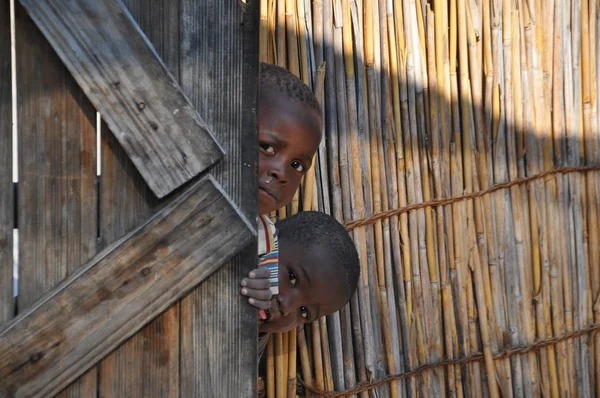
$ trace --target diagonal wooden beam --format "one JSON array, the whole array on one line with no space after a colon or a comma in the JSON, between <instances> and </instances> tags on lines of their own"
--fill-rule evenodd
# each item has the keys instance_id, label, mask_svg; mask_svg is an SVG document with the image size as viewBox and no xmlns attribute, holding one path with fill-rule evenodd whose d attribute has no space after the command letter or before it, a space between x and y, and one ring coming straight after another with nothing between
<instances>
[{"instance_id":1,"label":"diagonal wooden beam","mask_svg":"<svg viewBox=\"0 0 600 398\"><path fill-rule=\"evenodd\" d=\"M159 197L165 196L222 158L223 150L182 91L120 0L19 0L52 46L90 100L103 117L153 192Z\"/></svg>"},{"instance_id":2,"label":"diagonal wooden beam","mask_svg":"<svg viewBox=\"0 0 600 398\"><path fill-rule=\"evenodd\" d=\"M257 232L230 201L215 181L210 176L198 182L145 224L106 249L81 268L53 291L0 331L0 397L12 397L53 396L173 303L250 243Z\"/></svg>"}]
</instances>

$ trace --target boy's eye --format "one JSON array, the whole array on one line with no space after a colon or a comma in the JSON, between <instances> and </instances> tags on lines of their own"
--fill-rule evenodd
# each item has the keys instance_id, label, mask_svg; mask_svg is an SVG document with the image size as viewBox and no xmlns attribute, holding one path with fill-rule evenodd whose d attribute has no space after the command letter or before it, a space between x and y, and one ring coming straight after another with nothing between
<instances>
[{"instance_id":1,"label":"boy's eye","mask_svg":"<svg viewBox=\"0 0 600 398\"><path fill-rule=\"evenodd\" d=\"M293 271L289 271L289 279L292 286L295 286L297 282L297 279L295 273Z\"/></svg>"},{"instance_id":2,"label":"boy's eye","mask_svg":"<svg viewBox=\"0 0 600 398\"><path fill-rule=\"evenodd\" d=\"M299 172L304 172L305 170L305 168L303 164L298 161L293 161L291 164L292 168Z\"/></svg>"},{"instance_id":3,"label":"boy's eye","mask_svg":"<svg viewBox=\"0 0 600 398\"><path fill-rule=\"evenodd\" d=\"M259 144L262 150L268 154L273 154L275 153L275 149L272 145L264 143L261 143Z\"/></svg>"},{"instance_id":4,"label":"boy's eye","mask_svg":"<svg viewBox=\"0 0 600 398\"><path fill-rule=\"evenodd\" d=\"M308 309L306 307L302 306L300 309L301 315L304 319L308 320L310 318L310 314Z\"/></svg>"}]
</instances>

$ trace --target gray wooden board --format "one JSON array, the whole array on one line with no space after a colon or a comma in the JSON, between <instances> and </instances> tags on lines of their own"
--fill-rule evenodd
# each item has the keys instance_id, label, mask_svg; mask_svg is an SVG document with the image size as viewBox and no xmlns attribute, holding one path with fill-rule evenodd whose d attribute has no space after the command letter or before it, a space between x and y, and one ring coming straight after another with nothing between
<instances>
[{"instance_id":1,"label":"gray wooden board","mask_svg":"<svg viewBox=\"0 0 600 398\"><path fill-rule=\"evenodd\" d=\"M16 37L19 143L19 199L18 208L20 241L19 246L19 311L23 311L96 253L97 221L96 151L95 146L95 111L68 71L22 7L16 4ZM95 374L93 370L85 376L83 381L66 390L61 396L89 396L96 391Z\"/></svg>"},{"instance_id":2,"label":"gray wooden board","mask_svg":"<svg viewBox=\"0 0 600 398\"><path fill-rule=\"evenodd\" d=\"M10 33L9 0L0 0L0 326L13 317L14 309L12 269L13 265L13 218L12 155L12 137L11 98L12 94L11 85L11 52Z\"/></svg>"},{"instance_id":3,"label":"gray wooden board","mask_svg":"<svg viewBox=\"0 0 600 398\"><path fill-rule=\"evenodd\" d=\"M173 307L146 326L99 363L99 391L101 397L138 397L155 396L159 397L178 396L179 378L179 304L175 303ZM104 124L102 130L102 163L100 209L100 246L106 247L143 223L159 210L164 205L157 200L108 128Z\"/></svg>"},{"instance_id":4,"label":"gray wooden board","mask_svg":"<svg viewBox=\"0 0 600 398\"><path fill-rule=\"evenodd\" d=\"M123 5L119 0L20 0L95 107L101 114L153 192L159 197L165 196L222 158L223 152L209 130L164 64Z\"/></svg>"},{"instance_id":5,"label":"gray wooden board","mask_svg":"<svg viewBox=\"0 0 600 398\"><path fill-rule=\"evenodd\" d=\"M226 151L227 156L211 170L249 219L255 220L257 195L256 178L257 157L256 118L258 67L258 1L182 0L181 5L181 85ZM256 245L252 244L234 260L220 269L181 302L181 397L256 397L257 363L257 313L239 294L239 280L256 266Z\"/></svg>"},{"instance_id":6,"label":"gray wooden board","mask_svg":"<svg viewBox=\"0 0 600 398\"><path fill-rule=\"evenodd\" d=\"M180 332L179 301L165 312L152 321L99 363L99 397L179 397L179 338ZM101 189L100 210L100 247L105 247L141 224L160 209L163 204L158 201L107 126L103 124ZM123 0L124 4L156 50L173 76L178 80L179 72L179 0Z\"/></svg>"},{"instance_id":7,"label":"gray wooden board","mask_svg":"<svg viewBox=\"0 0 600 398\"><path fill-rule=\"evenodd\" d=\"M51 396L60 390L139 329L147 321L158 315L256 238L255 229L231 202L211 176L196 183L140 228L111 245L79 269L55 290L7 325L0 333L0 397ZM230 314L229 319L240 319Z\"/></svg>"},{"instance_id":8,"label":"gray wooden board","mask_svg":"<svg viewBox=\"0 0 600 398\"><path fill-rule=\"evenodd\" d=\"M97 224L96 220L97 206L95 132L95 111L47 42L21 6L16 7L16 34L19 147L19 197L18 210L20 239L19 244L19 313L27 308L74 270L96 253Z\"/></svg>"}]
</instances>

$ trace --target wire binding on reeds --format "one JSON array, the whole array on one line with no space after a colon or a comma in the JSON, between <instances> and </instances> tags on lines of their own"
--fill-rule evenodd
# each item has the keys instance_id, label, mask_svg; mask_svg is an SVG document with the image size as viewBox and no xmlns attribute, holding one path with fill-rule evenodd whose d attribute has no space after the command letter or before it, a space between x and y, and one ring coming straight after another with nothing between
<instances>
[{"instance_id":1,"label":"wire binding on reeds","mask_svg":"<svg viewBox=\"0 0 600 398\"><path fill-rule=\"evenodd\" d=\"M453 360L445 360L435 363L423 365L411 371L399 374L391 375L373 382L359 384L355 387L342 391L326 391L320 390L305 384L300 377L299 382L309 391L317 397L345 397L357 394L374 389L381 385L395 381L413 377L427 371L441 367L463 365L484 360L484 355L480 353L465 358ZM522 355L537 351L543 348L553 345L588 334L594 334L600 332L600 323L595 323L580 330L576 330L557 337L541 340L531 345L507 347L494 355L492 359L497 360L505 359L516 355Z\"/></svg>"},{"instance_id":2,"label":"wire binding on reeds","mask_svg":"<svg viewBox=\"0 0 600 398\"><path fill-rule=\"evenodd\" d=\"M527 183L554 175L581 172L600 171L600 165L588 165L584 166L558 168L546 171L532 176L520 178L493 186L487 189L459 196L442 199L436 199L420 203L413 204L405 207L379 212L369 217L362 219L345 222L346 230L350 231L356 228L376 223L378 221L403 214L412 211L426 208L442 206L473 199L504 189L519 185L527 184Z\"/></svg>"}]
</instances>

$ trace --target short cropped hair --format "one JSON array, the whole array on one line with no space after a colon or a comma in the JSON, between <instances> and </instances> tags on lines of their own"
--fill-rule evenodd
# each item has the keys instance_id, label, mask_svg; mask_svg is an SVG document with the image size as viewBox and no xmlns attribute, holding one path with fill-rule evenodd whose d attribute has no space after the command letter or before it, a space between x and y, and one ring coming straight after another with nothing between
<instances>
[{"instance_id":1,"label":"short cropped hair","mask_svg":"<svg viewBox=\"0 0 600 398\"><path fill-rule=\"evenodd\" d=\"M309 108L314 110L322 120L322 115L321 106L310 88L306 85L297 77L287 70L278 66L260 62L259 98L261 99L270 94L279 93L283 94L305 105Z\"/></svg>"},{"instance_id":2,"label":"short cropped hair","mask_svg":"<svg viewBox=\"0 0 600 398\"><path fill-rule=\"evenodd\" d=\"M346 279L348 291L348 300L353 295L357 287L360 275L360 262L356 248L344 226L331 216L321 212L311 211L304 211L279 221L276 225L280 242L284 240L308 249L316 249L333 253L337 258L342 268Z\"/></svg>"}]
</instances>

